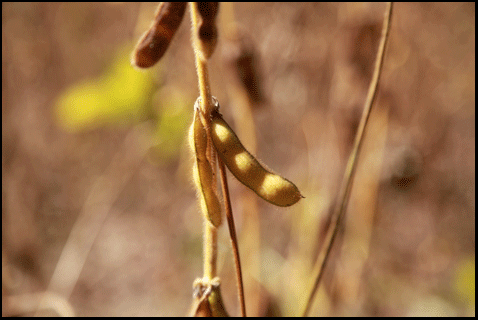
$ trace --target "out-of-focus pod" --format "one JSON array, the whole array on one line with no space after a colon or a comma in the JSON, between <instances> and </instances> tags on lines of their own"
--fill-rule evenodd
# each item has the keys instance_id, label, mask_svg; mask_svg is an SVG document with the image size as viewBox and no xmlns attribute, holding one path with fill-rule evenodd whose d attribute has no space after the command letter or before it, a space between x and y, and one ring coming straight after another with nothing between
<instances>
[{"instance_id":1,"label":"out-of-focus pod","mask_svg":"<svg viewBox=\"0 0 478 320\"><path fill-rule=\"evenodd\" d=\"M166 51L183 18L186 8L187 2L161 2L159 5L155 15L154 21L148 31L143 34L137 44L132 57L132 64L140 68L149 68L159 61Z\"/></svg>"},{"instance_id":2,"label":"out-of-focus pod","mask_svg":"<svg viewBox=\"0 0 478 320\"><path fill-rule=\"evenodd\" d=\"M198 2L197 5L198 11L201 18L198 29L199 48L204 60L209 59L212 55L215 49L217 42L218 34L216 25L215 20L218 12L219 6L219 2Z\"/></svg>"}]
</instances>

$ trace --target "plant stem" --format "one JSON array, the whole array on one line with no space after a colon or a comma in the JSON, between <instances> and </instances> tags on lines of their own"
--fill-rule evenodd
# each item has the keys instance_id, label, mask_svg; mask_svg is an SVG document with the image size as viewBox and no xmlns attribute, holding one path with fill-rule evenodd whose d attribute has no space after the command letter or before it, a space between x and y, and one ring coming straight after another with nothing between
<instances>
[{"instance_id":1,"label":"plant stem","mask_svg":"<svg viewBox=\"0 0 478 320\"><path fill-rule=\"evenodd\" d=\"M213 146L211 138L211 114L215 107L210 91L207 61L199 51L200 45L198 35L199 16L198 9L198 4L191 1L190 6L191 17L193 28L193 46L195 54L199 88L201 100L200 106L204 117L204 124L208 138L208 144L207 157L209 160L215 176L216 169L216 158L218 161L220 170L222 187L227 218L236 267L236 271L239 301L241 308L241 316L246 317L245 302L241 268L237 238L234 223L228 189L226 172L224 164L216 155L216 152ZM207 221L205 222L204 253L204 276L212 279L216 276L217 252L217 229ZM215 184L210 188L216 187Z\"/></svg>"},{"instance_id":2,"label":"plant stem","mask_svg":"<svg viewBox=\"0 0 478 320\"><path fill-rule=\"evenodd\" d=\"M203 60L199 50L198 26L199 22L198 6L197 2L190 2L190 9L193 28L193 39L197 73L198 75L198 80L199 88L201 99L201 107L206 118L210 118L209 117L214 108L210 91L208 69L207 60Z\"/></svg>"},{"instance_id":3,"label":"plant stem","mask_svg":"<svg viewBox=\"0 0 478 320\"><path fill-rule=\"evenodd\" d=\"M238 291L238 296L241 309L241 315L246 318L246 313L244 292L240 259L238 244L235 228L228 188L226 172L225 166L222 160L218 156L218 160L223 194L229 231L231 236L231 240L235 262L236 268L236 272Z\"/></svg>"},{"instance_id":4,"label":"plant stem","mask_svg":"<svg viewBox=\"0 0 478 320\"><path fill-rule=\"evenodd\" d=\"M210 115L213 109L213 105L209 87L208 70L207 61L202 60L201 55L198 50L199 46L197 34L198 34L198 26L199 20L197 3L193 2L190 2L190 9L192 24L192 37L193 45L196 61L196 66L200 95L201 99L200 104L201 109L206 120L204 124L208 138L208 145L207 156L210 161L214 177L216 169L215 162L210 160L215 160L215 154L209 137L210 137ZM204 277L211 279L217 276L217 229L205 220L204 233ZM212 188L216 186L209 186Z\"/></svg>"},{"instance_id":5,"label":"plant stem","mask_svg":"<svg viewBox=\"0 0 478 320\"><path fill-rule=\"evenodd\" d=\"M365 105L354 143L353 148L348 160L344 176L338 198L340 201L334 210L333 218L329 232L324 243L328 246L319 256L314 267L313 274L316 274L314 284L304 311L302 316L307 316L310 310L314 298L319 286L322 277L335 239L341 222L346 210L352 187L359 154L364 138L365 130L371 113L372 107L375 101L383 63L385 50L388 40L392 14L393 3L389 2L385 11L381 40L379 46L373 76L369 88Z\"/></svg>"},{"instance_id":6,"label":"plant stem","mask_svg":"<svg viewBox=\"0 0 478 320\"><path fill-rule=\"evenodd\" d=\"M204 254L204 277L205 277L211 280L217 276L217 229L205 219L204 224L204 248L203 246Z\"/></svg>"}]
</instances>

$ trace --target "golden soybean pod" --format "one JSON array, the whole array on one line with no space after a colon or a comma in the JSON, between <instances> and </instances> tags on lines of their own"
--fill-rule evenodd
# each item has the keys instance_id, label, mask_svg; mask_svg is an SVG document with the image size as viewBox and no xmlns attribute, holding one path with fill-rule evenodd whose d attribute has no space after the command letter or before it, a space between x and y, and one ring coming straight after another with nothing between
<instances>
[{"instance_id":1,"label":"golden soybean pod","mask_svg":"<svg viewBox=\"0 0 478 320\"><path fill-rule=\"evenodd\" d=\"M190 129L189 136L190 145L195 157L195 163L193 169L193 177L198 190L198 196L200 200L201 208L206 217L215 227L219 227L222 221L221 214L221 208L216 191L212 188L213 176L211 165L206 156L207 144L207 138L206 131L201 121L198 106L196 102L193 122Z\"/></svg>"},{"instance_id":2,"label":"golden soybean pod","mask_svg":"<svg viewBox=\"0 0 478 320\"><path fill-rule=\"evenodd\" d=\"M211 134L214 146L222 160L237 179L252 190L263 199L275 205L283 207L290 206L296 203L303 197L297 187L290 181L278 175L271 172L262 166L244 147L234 132L224 120L217 110L212 113L212 130Z\"/></svg>"}]
</instances>

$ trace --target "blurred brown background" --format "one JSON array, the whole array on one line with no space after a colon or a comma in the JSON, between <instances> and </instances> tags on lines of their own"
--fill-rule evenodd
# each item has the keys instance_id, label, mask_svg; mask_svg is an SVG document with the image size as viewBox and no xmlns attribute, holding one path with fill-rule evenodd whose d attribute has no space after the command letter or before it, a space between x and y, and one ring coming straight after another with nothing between
<instances>
[{"instance_id":1,"label":"blurred brown background","mask_svg":"<svg viewBox=\"0 0 478 320\"><path fill-rule=\"evenodd\" d=\"M202 276L202 223L190 177L191 163L185 140L198 90L190 33L189 10L163 59L152 69L142 72L125 66L120 73L108 73L117 57L128 59L134 44L150 24L156 4L2 3L2 315L32 315L41 292L49 290L47 314L72 314L84 316L174 316L187 314L194 279ZM461 316L475 313L475 3L396 4L378 99L361 157L344 228L313 308L313 315L352 315L397 316L426 315ZM260 268L256 304L248 303L249 315L298 315L312 284L310 272L333 206L364 103L380 37L384 4L242 4L234 4L234 16L256 52L264 102L253 109L257 141L243 141L246 146L257 143L257 157L270 167L294 182L306 198L291 208L277 208L258 199L260 236L240 233L247 214L238 199L256 196L230 176L233 207L241 243L260 242ZM230 71L226 66L228 41L221 34L232 19L230 6L220 5L218 46L210 62L211 91L220 100L222 112L232 127L237 127ZM219 266L226 306L232 315L238 314L231 250L225 226L221 230ZM140 102L125 103L127 111L112 116L109 112L123 111L114 104L115 96L134 85L125 82L138 72L153 89L138 89ZM89 81L91 85L75 101L89 110L84 121L81 109L61 109L61 96ZM90 98L100 106L90 110L83 98L95 89ZM57 267L55 282L50 282Z\"/></svg>"}]
</instances>

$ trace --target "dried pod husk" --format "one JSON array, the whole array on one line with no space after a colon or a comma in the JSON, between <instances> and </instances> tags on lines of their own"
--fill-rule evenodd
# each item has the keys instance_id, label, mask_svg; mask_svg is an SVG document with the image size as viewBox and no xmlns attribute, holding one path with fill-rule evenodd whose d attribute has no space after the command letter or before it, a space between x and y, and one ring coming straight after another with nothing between
<instances>
[{"instance_id":1,"label":"dried pod husk","mask_svg":"<svg viewBox=\"0 0 478 320\"><path fill-rule=\"evenodd\" d=\"M212 55L215 49L217 42L218 35L216 26L213 24L201 24L198 30L198 35L200 40L199 43L200 47L200 51L203 55L203 59L209 59Z\"/></svg>"},{"instance_id":2,"label":"dried pod husk","mask_svg":"<svg viewBox=\"0 0 478 320\"><path fill-rule=\"evenodd\" d=\"M209 222L211 222L216 228L220 226L222 222L220 203L214 187L213 181L214 177L211 165L207 157L207 137L206 130L201 120L199 105L197 100L195 105L194 118L191 126L189 135L190 145L195 157L195 163L193 167L193 177L198 191L198 195L202 211Z\"/></svg>"},{"instance_id":3,"label":"dried pod husk","mask_svg":"<svg viewBox=\"0 0 478 320\"><path fill-rule=\"evenodd\" d=\"M166 51L183 18L187 3L183 2L161 2L155 14L155 18L149 30L142 35L133 53L132 60L133 65L142 68L149 68L159 61Z\"/></svg>"},{"instance_id":4,"label":"dried pod husk","mask_svg":"<svg viewBox=\"0 0 478 320\"><path fill-rule=\"evenodd\" d=\"M200 279L196 279L193 284L193 301L192 306L190 309L189 316L198 317L229 317L222 300L220 288L220 281L218 277L211 280L206 278Z\"/></svg>"},{"instance_id":5,"label":"dried pod husk","mask_svg":"<svg viewBox=\"0 0 478 320\"><path fill-rule=\"evenodd\" d=\"M216 24L215 20L218 12L219 4L218 2L199 2L197 5L198 11L201 18L198 29L199 48L204 60L209 59L212 55L215 49L217 43L218 35Z\"/></svg>"},{"instance_id":6,"label":"dried pod husk","mask_svg":"<svg viewBox=\"0 0 478 320\"><path fill-rule=\"evenodd\" d=\"M290 181L270 171L260 164L258 160L249 153L244 147L235 133L226 122L216 109L212 114L212 124L211 137L218 154L231 172L239 181L252 190L259 196L265 200L275 205L283 207L290 206L299 201L302 197L297 187Z\"/></svg>"},{"instance_id":7,"label":"dried pod husk","mask_svg":"<svg viewBox=\"0 0 478 320\"><path fill-rule=\"evenodd\" d=\"M198 5L198 11L203 21L209 22L214 21L217 15L219 7L219 3L217 2L199 2Z\"/></svg>"},{"instance_id":8,"label":"dried pod husk","mask_svg":"<svg viewBox=\"0 0 478 320\"><path fill-rule=\"evenodd\" d=\"M242 27L236 26L227 36L227 40L224 44L222 53L227 66L232 74L234 74L238 81L245 89L254 107L259 106L266 101L263 94L260 70L260 63L257 50L251 38Z\"/></svg>"}]
</instances>

